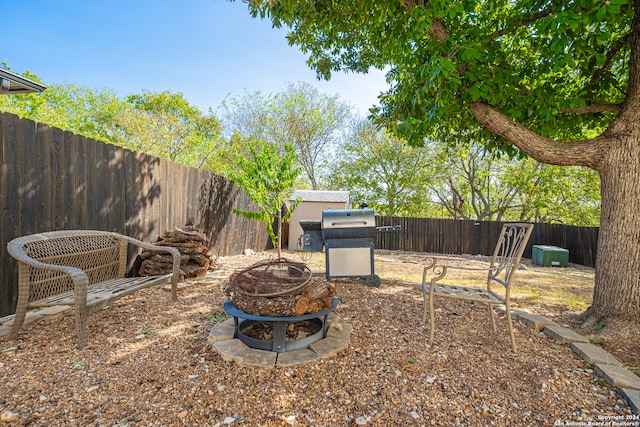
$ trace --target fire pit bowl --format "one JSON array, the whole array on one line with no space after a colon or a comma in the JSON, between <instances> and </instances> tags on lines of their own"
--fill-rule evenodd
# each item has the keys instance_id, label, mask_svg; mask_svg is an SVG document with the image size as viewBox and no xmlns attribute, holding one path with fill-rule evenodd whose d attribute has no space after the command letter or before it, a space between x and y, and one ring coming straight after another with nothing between
<instances>
[{"instance_id":1,"label":"fire pit bowl","mask_svg":"<svg viewBox=\"0 0 640 427\"><path fill-rule=\"evenodd\" d=\"M223 286L223 291L228 298L223 307L224 311L234 318L234 337L239 339L250 348L272 351L278 353L307 348L312 344L326 337L328 315L337 309L336 285L320 277L313 278L310 270L303 263L291 261L285 258L279 258L274 260L261 261L232 275L229 282Z\"/></svg>"},{"instance_id":2,"label":"fire pit bowl","mask_svg":"<svg viewBox=\"0 0 640 427\"><path fill-rule=\"evenodd\" d=\"M307 348L312 344L326 337L328 315L338 307L338 299L334 297L331 306L319 311L298 316L264 316L247 313L241 310L228 300L224 303L223 308L226 313L233 317L234 321L235 333L234 337L239 339L250 348L272 351L279 353ZM317 332L298 339L288 339L287 329L295 328L299 322L306 322L314 326ZM249 330L259 325L265 325L272 330L271 339L250 337Z\"/></svg>"}]
</instances>

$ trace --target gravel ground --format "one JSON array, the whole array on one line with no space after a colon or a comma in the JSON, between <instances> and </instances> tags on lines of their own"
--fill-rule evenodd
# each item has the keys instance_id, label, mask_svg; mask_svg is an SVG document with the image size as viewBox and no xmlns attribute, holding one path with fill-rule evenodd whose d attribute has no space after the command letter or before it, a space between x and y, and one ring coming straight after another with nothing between
<instances>
[{"instance_id":1,"label":"gravel ground","mask_svg":"<svg viewBox=\"0 0 640 427\"><path fill-rule=\"evenodd\" d=\"M340 302L336 313L354 326L348 350L310 364L284 368L262 369L225 362L206 342L213 324L224 319L220 283L191 283L180 290L178 303L170 303L169 293L158 287L124 298L88 318L89 345L79 351L75 346L75 326L71 312L50 316L24 328L17 341L0 340L0 425L23 426L280 426L424 426L531 426L578 425L610 416L634 416L615 389L607 386L568 348L517 323L515 329L519 352L511 353L504 315L498 317L498 333L492 333L486 310L474 309L456 302L438 303L435 343L431 349L425 344L429 328L422 323L422 297L417 286L384 282L380 288L368 288L359 280L337 281ZM228 270L247 266L260 256L221 259L219 266Z\"/></svg>"}]
</instances>

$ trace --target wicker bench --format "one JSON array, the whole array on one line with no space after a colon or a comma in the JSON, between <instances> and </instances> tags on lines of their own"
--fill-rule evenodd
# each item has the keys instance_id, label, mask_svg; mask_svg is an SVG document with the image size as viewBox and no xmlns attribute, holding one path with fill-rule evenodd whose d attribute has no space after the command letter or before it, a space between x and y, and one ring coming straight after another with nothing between
<instances>
[{"instance_id":1,"label":"wicker bench","mask_svg":"<svg viewBox=\"0 0 640 427\"><path fill-rule=\"evenodd\" d=\"M18 262L19 271L18 280L18 299L15 317L10 338L15 339L23 325L26 313L29 308L64 305L75 307L78 348L83 348L87 343L86 325L88 316L111 302L144 288L161 284L171 283L171 301L177 301L177 282L180 259L179 251L175 248L158 246L142 242L130 237L111 232L84 230L67 230L28 235L14 239L7 244L7 250ZM171 253L173 257L173 266L172 273L163 275L140 277L125 277L129 244L146 249L160 252Z\"/></svg>"}]
</instances>

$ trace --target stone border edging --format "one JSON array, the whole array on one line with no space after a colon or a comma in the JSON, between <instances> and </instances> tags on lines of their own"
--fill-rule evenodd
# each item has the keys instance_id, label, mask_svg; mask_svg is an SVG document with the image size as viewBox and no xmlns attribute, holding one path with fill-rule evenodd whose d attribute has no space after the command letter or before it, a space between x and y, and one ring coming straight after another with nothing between
<instances>
[{"instance_id":1,"label":"stone border edging","mask_svg":"<svg viewBox=\"0 0 640 427\"><path fill-rule=\"evenodd\" d=\"M327 330L326 337L311 344L308 349L303 349L280 353L265 350L253 349L244 344L240 339L234 338L235 332L234 318L229 318L222 322L215 324L209 333L208 341L225 361L233 361L239 364L265 368L272 368L276 366L289 366L310 363L319 359L332 356L345 349L348 345L353 326L339 317L334 313L330 313L327 318Z\"/></svg>"}]
</instances>

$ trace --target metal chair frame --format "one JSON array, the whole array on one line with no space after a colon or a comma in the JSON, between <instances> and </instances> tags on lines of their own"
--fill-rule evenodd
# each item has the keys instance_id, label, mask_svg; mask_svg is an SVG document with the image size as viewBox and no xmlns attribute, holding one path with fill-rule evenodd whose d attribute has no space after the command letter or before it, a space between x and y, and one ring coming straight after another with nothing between
<instances>
[{"instance_id":1,"label":"metal chair frame","mask_svg":"<svg viewBox=\"0 0 640 427\"><path fill-rule=\"evenodd\" d=\"M485 269L447 266L435 257L423 270L422 286L424 306L423 319L425 323L429 312L430 322L429 345L433 345L435 326L434 297L440 297L457 299L487 305L490 314L493 331L497 332L494 310L494 306L504 306L507 319L512 351L517 351L513 329L510 295L512 281L532 232L534 224L514 223L508 223L503 225L489 268ZM450 269L465 270L488 271L486 288L478 287L454 286L440 283ZM503 297L495 293L492 289L494 283L502 285L505 289L505 296ZM429 280L427 276L433 276Z\"/></svg>"}]
</instances>

